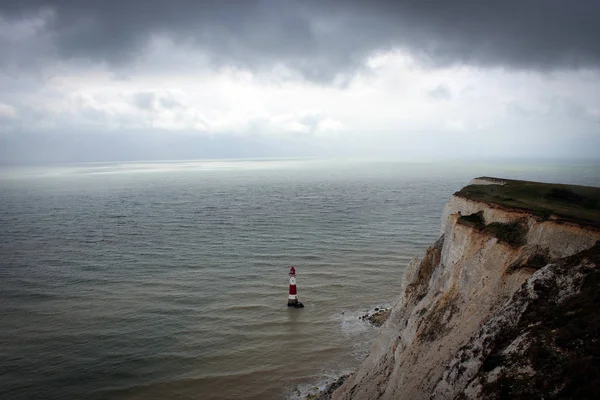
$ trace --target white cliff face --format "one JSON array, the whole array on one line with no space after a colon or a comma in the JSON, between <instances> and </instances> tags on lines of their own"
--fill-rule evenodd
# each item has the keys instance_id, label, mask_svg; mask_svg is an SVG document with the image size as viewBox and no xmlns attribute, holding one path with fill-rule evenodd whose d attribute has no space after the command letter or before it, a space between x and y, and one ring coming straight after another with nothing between
<instances>
[{"instance_id":1,"label":"white cliff face","mask_svg":"<svg viewBox=\"0 0 600 400\"><path fill-rule=\"evenodd\" d=\"M600 390L600 380L597 374L597 364L600 359L600 349L597 345L600 335L598 311L598 286L600 282L600 242L590 249L548 265L536 272L502 307L492 314L482 326L455 355L449 363L431 395L432 399L561 398L597 398Z\"/></svg>"},{"instance_id":2,"label":"white cliff face","mask_svg":"<svg viewBox=\"0 0 600 400\"><path fill-rule=\"evenodd\" d=\"M455 195L447 203L442 213L441 234L446 233L447 225L453 221L451 216L459 213L463 215L474 214L481 211L486 223L498 222L507 223L522 219L526 220L528 228L527 243L531 245L539 245L550 252L552 258L569 256L591 247L599 238L598 233L572 223L552 220L540 221L529 213L517 211L507 210L500 206L466 199Z\"/></svg>"},{"instance_id":3,"label":"white cliff face","mask_svg":"<svg viewBox=\"0 0 600 400\"><path fill-rule=\"evenodd\" d=\"M600 239L600 231L569 223L539 220L527 212L507 210L496 206L453 196L444 209L442 220L442 234L437 242L429 248L423 258L413 260L405 271L399 299L373 346L370 355L334 394L332 399L406 399L453 398L470 383L464 372L470 370L472 377L476 375L483 361L463 355L463 359L456 359L459 349L473 342L485 324L508 302L537 269L536 276L544 274L545 267L540 262L573 255L591 247ZM485 223L522 221L527 232L524 245L516 247L503 242L485 230L459 222L459 216L473 214L482 211ZM481 388L471 388L472 398L478 398Z\"/></svg>"}]
</instances>

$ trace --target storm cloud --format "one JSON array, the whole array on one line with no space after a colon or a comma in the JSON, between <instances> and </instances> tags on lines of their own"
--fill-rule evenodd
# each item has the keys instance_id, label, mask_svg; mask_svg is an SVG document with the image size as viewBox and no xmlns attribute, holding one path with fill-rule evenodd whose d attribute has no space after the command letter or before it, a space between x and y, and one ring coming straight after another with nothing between
<instances>
[{"instance_id":1,"label":"storm cloud","mask_svg":"<svg viewBox=\"0 0 600 400\"><path fill-rule=\"evenodd\" d=\"M190 46L206 55L209 63L215 67L228 66L259 70L281 64L313 81L330 81L338 74L351 73L360 67L368 56L394 49L410 52L423 64L435 67L463 64L478 66L543 71L576 68L598 68L600 64L600 2L578 0L518 0L496 1L460 0L384 1L270 0L188 1L184 0L162 1L128 0L116 1L38 0L0 1L0 23L4 38L0 42L4 67L42 64L52 57L64 60L87 60L105 62L114 67L122 67L138 60L155 40L165 39L179 45Z\"/></svg>"},{"instance_id":2,"label":"storm cloud","mask_svg":"<svg viewBox=\"0 0 600 400\"><path fill-rule=\"evenodd\" d=\"M443 157L597 157L600 135L600 1L590 0L371 0L262 0L164 1L0 0L0 163L22 163L154 159L309 156L438 158Z\"/></svg>"}]
</instances>

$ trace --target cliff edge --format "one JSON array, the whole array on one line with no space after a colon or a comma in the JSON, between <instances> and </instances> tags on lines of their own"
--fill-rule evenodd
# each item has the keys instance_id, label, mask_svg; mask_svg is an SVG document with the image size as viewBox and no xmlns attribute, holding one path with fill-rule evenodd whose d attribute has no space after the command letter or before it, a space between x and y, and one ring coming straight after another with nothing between
<instances>
[{"instance_id":1,"label":"cliff edge","mask_svg":"<svg viewBox=\"0 0 600 400\"><path fill-rule=\"evenodd\" d=\"M595 309L600 302L600 188L507 180L483 176L453 195L443 211L440 237L421 258L413 260L405 271L399 299L373 345L369 356L332 396L333 399L466 399L523 398L600 398L600 319Z\"/></svg>"}]
</instances>

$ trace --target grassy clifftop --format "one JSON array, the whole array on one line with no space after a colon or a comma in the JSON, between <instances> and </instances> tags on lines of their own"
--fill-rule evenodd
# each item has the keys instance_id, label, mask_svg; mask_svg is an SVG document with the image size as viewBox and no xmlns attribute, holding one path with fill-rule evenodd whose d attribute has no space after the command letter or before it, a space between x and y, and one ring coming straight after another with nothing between
<instances>
[{"instance_id":1,"label":"grassy clifftop","mask_svg":"<svg viewBox=\"0 0 600 400\"><path fill-rule=\"evenodd\" d=\"M594 226L600 228L600 188L574 185L554 184L483 177L477 179L484 179L490 181L505 182L501 185L469 185L454 194L471 200L497 204L504 207L528 211L543 219L556 218Z\"/></svg>"}]
</instances>

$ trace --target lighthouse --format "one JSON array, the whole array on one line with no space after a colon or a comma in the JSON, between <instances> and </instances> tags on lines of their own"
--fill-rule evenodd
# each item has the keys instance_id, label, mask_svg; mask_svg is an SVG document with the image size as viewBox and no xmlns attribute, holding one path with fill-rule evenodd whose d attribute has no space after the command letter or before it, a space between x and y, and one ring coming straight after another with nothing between
<instances>
[{"instance_id":1,"label":"lighthouse","mask_svg":"<svg viewBox=\"0 0 600 400\"><path fill-rule=\"evenodd\" d=\"M293 266L290 268L289 277L290 275L289 286L288 307L303 308L303 304L298 301L297 297L296 278L296 274L295 269Z\"/></svg>"}]
</instances>

